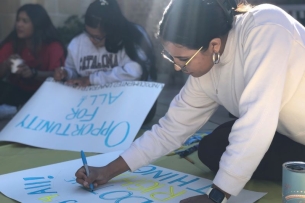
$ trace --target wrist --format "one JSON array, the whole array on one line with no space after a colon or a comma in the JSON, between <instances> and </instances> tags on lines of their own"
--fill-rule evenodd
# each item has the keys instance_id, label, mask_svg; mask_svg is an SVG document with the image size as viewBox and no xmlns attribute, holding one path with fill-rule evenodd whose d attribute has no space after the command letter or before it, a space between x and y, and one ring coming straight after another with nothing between
<instances>
[{"instance_id":1,"label":"wrist","mask_svg":"<svg viewBox=\"0 0 305 203\"><path fill-rule=\"evenodd\" d=\"M66 70L64 70L63 73L63 80L67 80L68 74Z\"/></svg>"},{"instance_id":2,"label":"wrist","mask_svg":"<svg viewBox=\"0 0 305 203\"><path fill-rule=\"evenodd\" d=\"M37 69L33 68L31 68L32 76L32 78L36 78L38 73Z\"/></svg>"},{"instance_id":3,"label":"wrist","mask_svg":"<svg viewBox=\"0 0 305 203\"><path fill-rule=\"evenodd\" d=\"M213 183L212 188L216 188L223 192L225 195L228 200L231 196L230 194L224 191L220 188L214 184Z\"/></svg>"},{"instance_id":4,"label":"wrist","mask_svg":"<svg viewBox=\"0 0 305 203\"><path fill-rule=\"evenodd\" d=\"M209 199L216 203L227 203L228 198L229 199L230 196L231 195L222 190L218 187L216 185L212 185L211 187L206 193Z\"/></svg>"},{"instance_id":5,"label":"wrist","mask_svg":"<svg viewBox=\"0 0 305 203\"><path fill-rule=\"evenodd\" d=\"M68 80L67 79L68 73L66 69L64 67L60 67L60 69L62 77L62 81Z\"/></svg>"},{"instance_id":6,"label":"wrist","mask_svg":"<svg viewBox=\"0 0 305 203\"><path fill-rule=\"evenodd\" d=\"M105 166L106 168L107 173L108 172L107 176L110 180L111 179L122 173L123 173L129 170L129 168L127 164L122 157L118 157L117 159Z\"/></svg>"}]
</instances>

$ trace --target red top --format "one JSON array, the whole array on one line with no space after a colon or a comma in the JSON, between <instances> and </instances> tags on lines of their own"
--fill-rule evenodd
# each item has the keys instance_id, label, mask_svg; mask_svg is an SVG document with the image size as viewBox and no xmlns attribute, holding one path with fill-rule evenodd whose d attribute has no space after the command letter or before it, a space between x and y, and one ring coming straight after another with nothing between
<instances>
[{"instance_id":1,"label":"red top","mask_svg":"<svg viewBox=\"0 0 305 203\"><path fill-rule=\"evenodd\" d=\"M47 45L43 45L42 48L37 57L36 58L28 48L24 48L19 55L30 68L34 68L40 71L51 71L55 69L64 65L65 56L64 55L64 51L60 43L56 42L53 42ZM20 75L12 74L9 77L9 81L13 84L17 86L26 91L36 91L40 86L44 82L33 79L24 79L19 76ZM13 47L11 42L5 44L0 50L0 64L6 60L13 54Z\"/></svg>"}]
</instances>

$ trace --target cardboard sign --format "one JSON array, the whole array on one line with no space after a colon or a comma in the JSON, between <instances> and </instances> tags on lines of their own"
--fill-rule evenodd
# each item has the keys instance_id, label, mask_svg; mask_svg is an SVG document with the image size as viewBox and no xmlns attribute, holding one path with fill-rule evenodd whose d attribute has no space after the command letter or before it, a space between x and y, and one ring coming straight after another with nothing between
<instances>
[{"instance_id":1,"label":"cardboard sign","mask_svg":"<svg viewBox=\"0 0 305 203\"><path fill-rule=\"evenodd\" d=\"M93 86L86 88L73 88L48 79L35 94L0 133L0 141L10 141L43 148L62 150L81 151L103 153L125 149L129 147L137 134L147 115L164 86L164 84L151 82L133 81L113 83L102 86Z\"/></svg>"}]
</instances>

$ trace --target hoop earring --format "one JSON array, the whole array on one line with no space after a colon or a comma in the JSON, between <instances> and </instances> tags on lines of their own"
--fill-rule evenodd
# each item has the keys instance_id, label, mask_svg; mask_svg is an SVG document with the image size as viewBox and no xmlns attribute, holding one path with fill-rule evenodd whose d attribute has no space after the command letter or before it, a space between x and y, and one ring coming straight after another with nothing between
<instances>
[{"instance_id":1,"label":"hoop earring","mask_svg":"<svg viewBox=\"0 0 305 203\"><path fill-rule=\"evenodd\" d=\"M218 53L213 53L213 62L214 64L218 64L220 61L220 54Z\"/></svg>"}]
</instances>

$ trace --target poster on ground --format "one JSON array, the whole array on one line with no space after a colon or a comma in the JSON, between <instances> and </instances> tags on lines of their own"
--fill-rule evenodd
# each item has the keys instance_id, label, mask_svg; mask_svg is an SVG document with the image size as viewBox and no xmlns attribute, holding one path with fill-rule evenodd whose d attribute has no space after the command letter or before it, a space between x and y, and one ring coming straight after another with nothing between
<instances>
[{"instance_id":1,"label":"poster on ground","mask_svg":"<svg viewBox=\"0 0 305 203\"><path fill-rule=\"evenodd\" d=\"M188 197L205 194L211 185L213 181L153 165L145 166L132 173L128 172L122 174L109 181L108 183L97 188L92 192L85 189L76 182L74 174L82 165L81 159L70 161L17 172L3 175L0 176L0 191L6 196L19 202L26 203L43 203L47 202L58 203L97 203L101 202L110 203L176 203ZM246 190L242 190L238 196L229 198L228 203L253 203L265 195L265 193L254 192ZM120 151L98 155L87 158L88 164L92 166L103 166L115 159L123 152Z\"/></svg>"}]
</instances>

